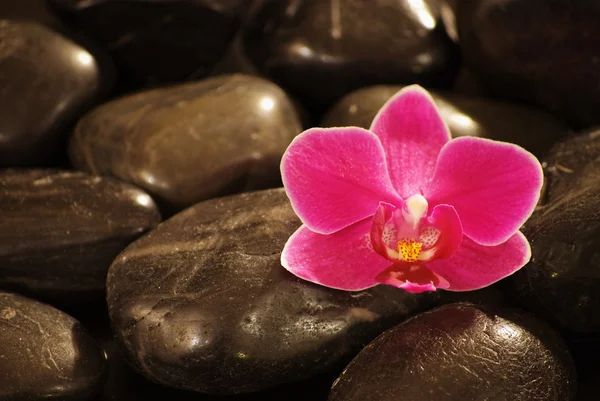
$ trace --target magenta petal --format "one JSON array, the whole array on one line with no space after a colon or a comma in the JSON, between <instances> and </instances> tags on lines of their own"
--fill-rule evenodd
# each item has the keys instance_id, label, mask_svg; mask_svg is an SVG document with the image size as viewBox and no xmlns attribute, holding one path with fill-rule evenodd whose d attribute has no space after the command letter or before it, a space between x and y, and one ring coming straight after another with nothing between
<instances>
[{"instance_id":1,"label":"magenta petal","mask_svg":"<svg viewBox=\"0 0 600 401\"><path fill-rule=\"evenodd\" d=\"M398 287L401 288L408 292L413 293L421 293L425 292L434 291L436 290L436 288L432 283L424 284L419 284L408 282L407 282L403 284Z\"/></svg>"},{"instance_id":2,"label":"magenta petal","mask_svg":"<svg viewBox=\"0 0 600 401\"><path fill-rule=\"evenodd\" d=\"M404 88L384 105L375 118L370 128L380 139L386 153L388 168L392 182L400 195L405 199L414 194L422 193L422 189L426 188L433 175L438 155L444 144L450 140L449 130L441 118L434 102L429 93L419 86L413 85Z\"/></svg>"},{"instance_id":3,"label":"magenta petal","mask_svg":"<svg viewBox=\"0 0 600 401\"><path fill-rule=\"evenodd\" d=\"M451 141L442 149L437 163L435 175L425 196L431 204L451 204L456 210L462 223L464 234L480 244L487 245L496 245L504 242L518 230L534 210L539 198L543 177L541 165L533 155L517 145L472 137L461 137Z\"/></svg>"},{"instance_id":4,"label":"magenta petal","mask_svg":"<svg viewBox=\"0 0 600 401\"><path fill-rule=\"evenodd\" d=\"M305 131L293 140L283 157L281 164L282 179L288 196L295 211L302 221L312 231L323 234L330 234L372 215L381 201L392 203L402 202L392 185L387 170L383 148L378 138L372 133L364 129L353 127L345 128L315 128Z\"/></svg>"},{"instance_id":5,"label":"magenta petal","mask_svg":"<svg viewBox=\"0 0 600 401\"><path fill-rule=\"evenodd\" d=\"M393 213L396 208L392 205L387 203L381 202L375 212L372 221L370 233L370 239L373 250L380 255L384 256L389 259L386 242L384 238L384 232L386 227L386 223L392 218Z\"/></svg>"},{"instance_id":6,"label":"magenta petal","mask_svg":"<svg viewBox=\"0 0 600 401\"><path fill-rule=\"evenodd\" d=\"M412 293L419 293L427 291L434 291L438 288L447 288L449 285L445 279L434 273L425 266L413 264L409 264L400 262L390 266L379 274L376 278L378 282L400 288Z\"/></svg>"},{"instance_id":7,"label":"magenta petal","mask_svg":"<svg viewBox=\"0 0 600 401\"><path fill-rule=\"evenodd\" d=\"M437 244L435 244L436 252L435 251L436 258L447 258L457 250L462 242L463 234L462 224L456 211L451 205L438 205L434 207L432 214L429 218L429 221L440 230L441 234Z\"/></svg>"},{"instance_id":8,"label":"magenta petal","mask_svg":"<svg viewBox=\"0 0 600 401\"><path fill-rule=\"evenodd\" d=\"M380 272L390 265L389 261L375 253L369 245L369 232L371 223L370 219L366 219L333 234L328 235L316 234L303 225L290 237L285 246L281 258L281 263L288 271L301 278L328 287L351 291L357 291L380 284L374 279Z\"/></svg>"},{"instance_id":9,"label":"magenta petal","mask_svg":"<svg viewBox=\"0 0 600 401\"><path fill-rule=\"evenodd\" d=\"M453 291L467 291L479 289L490 285L514 273L526 264L531 259L531 250L528 242L522 232L518 231L505 242L495 246L485 246L477 243L465 236L459 249L448 259L440 259L427 263L427 267L433 272L442 277L449 283L448 290Z\"/></svg>"}]
</instances>

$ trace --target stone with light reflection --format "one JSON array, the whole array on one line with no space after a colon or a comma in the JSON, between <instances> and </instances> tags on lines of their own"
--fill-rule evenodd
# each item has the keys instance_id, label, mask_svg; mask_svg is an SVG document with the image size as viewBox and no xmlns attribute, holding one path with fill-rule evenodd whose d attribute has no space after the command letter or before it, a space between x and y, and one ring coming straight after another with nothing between
<instances>
[{"instance_id":1,"label":"stone with light reflection","mask_svg":"<svg viewBox=\"0 0 600 401\"><path fill-rule=\"evenodd\" d=\"M106 76L102 77L100 67L95 57L79 45L40 24L0 20L0 113L0 166L45 165L56 162L64 152L64 145L71 124L94 102L98 100L105 88L109 83Z\"/></svg>"},{"instance_id":2,"label":"stone with light reflection","mask_svg":"<svg viewBox=\"0 0 600 401\"><path fill-rule=\"evenodd\" d=\"M361 351L334 383L328 401L466 401L505 401L570 401L574 399L576 387L574 366L566 346L557 334L544 322L523 312L468 304L452 304L417 316L387 331Z\"/></svg>"},{"instance_id":3,"label":"stone with light reflection","mask_svg":"<svg viewBox=\"0 0 600 401\"><path fill-rule=\"evenodd\" d=\"M2 215L0 222L0 288L14 289L74 307L74 301L103 299L106 273L114 257L132 241L161 222L160 216L153 201L146 193L135 187L110 178L91 176L87 174L53 170L5 170L0 173L0 208Z\"/></svg>"},{"instance_id":4,"label":"stone with light reflection","mask_svg":"<svg viewBox=\"0 0 600 401\"><path fill-rule=\"evenodd\" d=\"M587 0L561 0L557 1L537 0L455 0L456 20L464 64L490 95L524 103L537 105L568 120L572 125L582 128L597 127L600 123L600 89L597 83L600 78L600 72L597 46L590 38L599 36L600 3Z\"/></svg>"},{"instance_id":5,"label":"stone with light reflection","mask_svg":"<svg viewBox=\"0 0 600 401\"><path fill-rule=\"evenodd\" d=\"M562 121L553 115L538 109L519 104L513 104L496 100L468 96L456 93L431 91L432 96L439 109L440 115L450 130L452 137L473 136L514 143L521 146L539 157L545 154L555 142L565 137L570 131L569 127ZM343 97L331 108L321 122L322 127L356 126L368 129L380 108L402 88L402 86L380 85L357 90Z\"/></svg>"},{"instance_id":6,"label":"stone with light reflection","mask_svg":"<svg viewBox=\"0 0 600 401\"><path fill-rule=\"evenodd\" d=\"M347 93L358 88L379 83L411 83L415 82L434 87L449 87L458 68L458 52L442 25L438 1L426 0L310 0L306 1L278 0L263 3L255 18L251 20L244 36L244 46L247 54L259 70L305 101L309 107L329 105Z\"/></svg>"},{"instance_id":7,"label":"stone with light reflection","mask_svg":"<svg viewBox=\"0 0 600 401\"><path fill-rule=\"evenodd\" d=\"M254 391L328 372L346 362L365 344L387 328L428 306L438 293L414 294L386 286L353 293L329 289L298 279L281 267L280 256L285 240L300 224L282 188L201 202L167 220L147 235L130 245L114 262L110 269L107 282L108 301L113 327L130 363L147 378L172 387L211 393L240 393Z\"/></svg>"},{"instance_id":8,"label":"stone with light reflection","mask_svg":"<svg viewBox=\"0 0 600 401\"><path fill-rule=\"evenodd\" d=\"M211 73L214 66L225 53L252 2L247 0L94 0L46 0L61 17L66 24L76 30L80 30L109 50L127 85L154 85L161 83L177 82L203 77Z\"/></svg>"},{"instance_id":9,"label":"stone with light reflection","mask_svg":"<svg viewBox=\"0 0 600 401\"><path fill-rule=\"evenodd\" d=\"M228 193L280 185L279 161L290 141L301 131L300 120L291 101L279 87L264 79L242 75L226 75L186 84L147 91L124 97L103 105L84 116L77 125L70 144L71 159L78 168L98 174L112 175L146 189L169 211L178 210L202 200Z\"/></svg>"}]
</instances>

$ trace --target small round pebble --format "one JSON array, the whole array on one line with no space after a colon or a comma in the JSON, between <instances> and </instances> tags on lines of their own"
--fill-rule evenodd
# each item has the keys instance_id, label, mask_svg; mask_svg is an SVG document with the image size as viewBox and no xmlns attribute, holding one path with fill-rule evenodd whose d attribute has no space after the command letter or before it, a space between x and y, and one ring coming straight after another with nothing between
<instances>
[{"instance_id":1,"label":"small round pebble","mask_svg":"<svg viewBox=\"0 0 600 401\"><path fill-rule=\"evenodd\" d=\"M89 400L101 389L105 382L107 370L105 355L82 325L70 316L50 306L16 294L0 292L0 401L22 401L53 400L70 401Z\"/></svg>"}]
</instances>

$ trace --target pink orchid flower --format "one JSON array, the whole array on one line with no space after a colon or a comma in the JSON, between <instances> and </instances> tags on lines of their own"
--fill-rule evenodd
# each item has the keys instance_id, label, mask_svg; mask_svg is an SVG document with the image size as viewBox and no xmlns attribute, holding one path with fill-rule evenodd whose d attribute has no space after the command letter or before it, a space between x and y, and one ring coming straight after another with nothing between
<instances>
[{"instance_id":1,"label":"pink orchid flower","mask_svg":"<svg viewBox=\"0 0 600 401\"><path fill-rule=\"evenodd\" d=\"M289 271L300 278L332 288L355 291L381 284L388 284L415 293L434 290L467 291L485 287L515 272L529 261L531 254L529 243L519 229L533 211L539 197L543 179L540 163L533 155L517 145L473 137L452 138L430 95L418 85L403 89L382 107L369 130L356 127L312 128L297 136L284 154L281 165L283 182L292 206L304 224L287 240L280 262Z\"/></svg>"}]
</instances>

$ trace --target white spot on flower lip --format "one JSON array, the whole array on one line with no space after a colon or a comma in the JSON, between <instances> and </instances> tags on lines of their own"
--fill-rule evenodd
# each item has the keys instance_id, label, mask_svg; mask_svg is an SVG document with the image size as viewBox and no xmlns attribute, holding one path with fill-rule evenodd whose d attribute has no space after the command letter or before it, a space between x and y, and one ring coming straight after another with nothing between
<instances>
[{"instance_id":1,"label":"white spot on flower lip","mask_svg":"<svg viewBox=\"0 0 600 401\"><path fill-rule=\"evenodd\" d=\"M419 261L426 262L430 260L434 257L437 250L435 247L421 252L420 253L418 259Z\"/></svg>"},{"instance_id":2,"label":"white spot on flower lip","mask_svg":"<svg viewBox=\"0 0 600 401\"><path fill-rule=\"evenodd\" d=\"M421 229L419 236L418 241L421 242L426 249L431 248L438 240L441 234L439 230L431 226L428 226Z\"/></svg>"}]
</instances>

